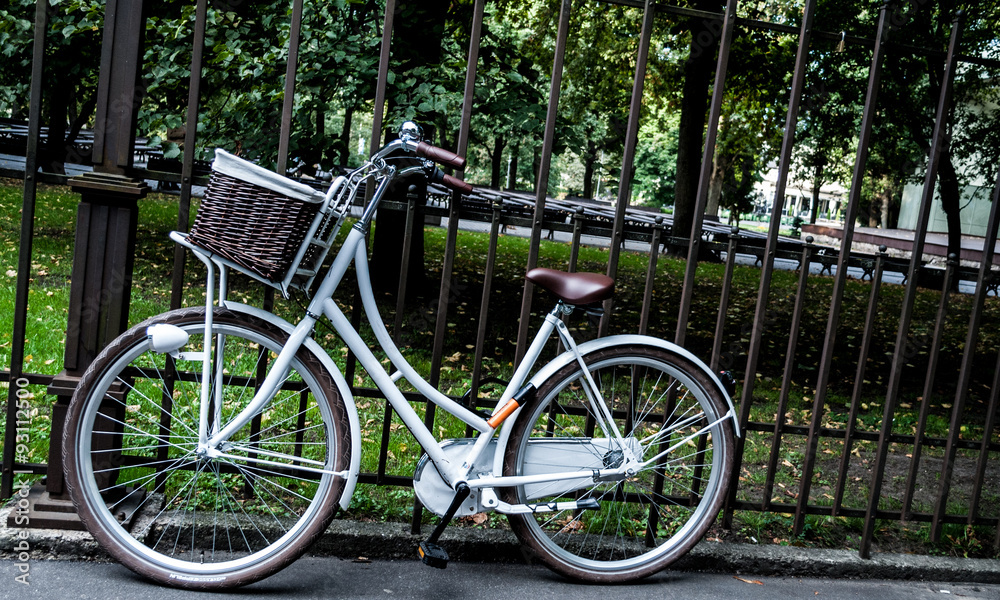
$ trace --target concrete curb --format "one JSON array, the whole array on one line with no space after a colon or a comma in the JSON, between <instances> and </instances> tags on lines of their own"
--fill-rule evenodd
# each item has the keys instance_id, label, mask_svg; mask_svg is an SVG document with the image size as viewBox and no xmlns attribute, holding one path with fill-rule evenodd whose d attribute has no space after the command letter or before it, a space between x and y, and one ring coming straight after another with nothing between
<instances>
[{"instance_id":1,"label":"concrete curb","mask_svg":"<svg viewBox=\"0 0 1000 600\"><path fill-rule=\"evenodd\" d=\"M702 541L670 569L682 571L716 572L764 576L915 580L1000 584L1000 560L976 559L880 553L867 560L861 559L856 551ZM334 556L347 559L416 559L416 546L423 536L411 534L409 524L335 520L327 532L308 552L315 556ZM29 542L31 560L113 560L98 545L88 533L47 529L19 529L5 526L11 507L0 509L0 558L16 559L15 547L23 538ZM514 535L508 531L451 527L439 541L448 551L453 561L473 562L525 563L528 559ZM425 526L424 536L430 532Z\"/></svg>"}]
</instances>

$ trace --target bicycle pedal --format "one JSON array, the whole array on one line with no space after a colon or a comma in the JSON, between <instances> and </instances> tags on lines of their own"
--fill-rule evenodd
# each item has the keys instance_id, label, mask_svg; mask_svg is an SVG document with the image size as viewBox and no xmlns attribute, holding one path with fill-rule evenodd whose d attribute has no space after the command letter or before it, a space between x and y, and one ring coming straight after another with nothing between
<instances>
[{"instance_id":1,"label":"bicycle pedal","mask_svg":"<svg viewBox=\"0 0 1000 600\"><path fill-rule=\"evenodd\" d=\"M422 541L418 547L418 552L424 564L432 567L442 569L446 568L449 558L448 552L438 545L430 542Z\"/></svg>"}]
</instances>

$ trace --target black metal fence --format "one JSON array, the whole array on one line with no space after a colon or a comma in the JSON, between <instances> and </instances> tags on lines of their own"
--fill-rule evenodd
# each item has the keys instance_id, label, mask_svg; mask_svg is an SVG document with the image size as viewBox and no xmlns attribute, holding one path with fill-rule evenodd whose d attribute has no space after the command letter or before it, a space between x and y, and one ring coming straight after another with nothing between
<instances>
[{"instance_id":1,"label":"black metal fence","mask_svg":"<svg viewBox=\"0 0 1000 600\"><path fill-rule=\"evenodd\" d=\"M479 398L491 316L496 308L494 275L498 242L509 225L528 231L529 247L526 270L539 264L543 236L556 230L569 238L568 269L575 269L582 242L588 235L607 239L607 273L616 276L624 248L641 249L647 266L639 301L625 306L607 306L598 330L603 333L619 329L615 314L639 311L638 330L697 347L714 368L733 369L741 383L737 400L742 430L725 521L729 524L736 510L793 514L795 534L801 533L813 515L856 519L861 556L868 557L879 519L930 523L932 539L940 539L947 524L989 528L1000 545L1000 440L996 429L1000 387L995 330L998 325L993 243L985 243L979 269L962 268L950 261L937 292L922 290L922 257L941 146L946 136L951 83L959 64L971 68L990 61L958 54L961 19L954 25L910 261L893 263L884 253L865 255L851 250L887 46L885 33L893 5L882 7L877 32L856 41L872 48L869 82L860 128L857 151L840 252L826 254L813 244L787 240L779 235L809 48L815 43L835 43L842 34L813 30L816 0L806 0L799 27L736 19L737 0L729 0L724 14L705 13L648 2L616 1L643 11L617 203L601 210L559 204L546 196L573 1L562 0L536 190L533 195L481 191L462 204L457 195L423 208L424 213L447 218L443 256L427 258L440 263L440 285L428 329L432 334L430 381L437 384L448 355L449 321L456 318L454 272L460 223L480 222L489 236L476 312L476 337L461 342L472 349L471 398ZM693 232L670 246L689 248L681 279L665 280L662 249L672 236L671 220L629 209L630 189L654 14L676 14L721 23L714 90L724 90L734 29L763 28L798 36L798 52L792 77L771 222L766 234L750 234L702 220L724 94L712 94ZM45 33L37 36L26 152L20 255L10 366L1 376L9 385L3 458L3 494L10 495L15 474L28 472L61 479L53 456L49 465L27 463L18 452L18 392L28 384L52 385L54 377L26 372L23 341L30 310L27 299L37 181L67 182L64 177L36 173ZM485 1L475 0L461 125L455 148L460 155L468 152ZM294 0L278 158L278 172L286 170L303 0ZM196 140L207 0L198 0L185 139ZM180 185L178 228L188 227L195 174L195 143L188 143L179 175L124 170L126 176L167 179ZM409 485L409 476L386 469L391 416L386 408L378 469L361 477L366 483ZM384 83L392 67L389 51L397 0L387 0L378 78ZM534 289L525 282L515 350L520 358L529 337ZM372 147L382 141L386 85L380 84L373 105ZM715 324L712 335L689 339L693 313L708 311ZM172 305L182 304L185 256L178 249L174 264ZM1000 183L998 179L985 240L995 240L1000 222ZM398 336L405 321L406 276L399 283L394 328ZM798 280L791 286L775 284L777 262L796 266ZM973 281L975 293L958 298L949 283L958 276ZM710 253L719 258L718 276L705 277L699 258ZM904 286L882 284L884 271L893 268L906 272ZM932 316L916 310L929 294L936 294L937 309ZM751 256L760 266L749 274L736 264L739 256ZM46 2L40 0L36 28L45 31ZM357 386L358 397L378 396L376 391ZM347 380L355 384L353 361L348 363ZM416 204L399 206L416 219ZM743 295L741 312L734 309L736 293ZM53 438L62 430L53 413ZM677 318L660 318L666 305ZM414 239L404 239L404 258ZM816 323L817 305L826 321ZM861 294L856 278L867 281ZM833 275L816 275L818 267Z\"/></svg>"}]
</instances>

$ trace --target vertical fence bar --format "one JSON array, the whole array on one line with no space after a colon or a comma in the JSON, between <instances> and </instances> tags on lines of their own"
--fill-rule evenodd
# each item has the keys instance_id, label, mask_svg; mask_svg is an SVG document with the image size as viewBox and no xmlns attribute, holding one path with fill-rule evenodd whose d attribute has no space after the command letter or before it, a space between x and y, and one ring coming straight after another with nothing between
<instances>
[{"instance_id":1,"label":"vertical fence bar","mask_svg":"<svg viewBox=\"0 0 1000 600\"><path fill-rule=\"evenodd\" d=\"M381 147L383 121L385 109L385 96L388 83L388 77L394 17L396 9L397 0L386 0L379 63L373 112L373 120L369 151ZM366 204L371 197L373 186L366 186L365 195Z\"/></svg>"},{"instance_id":2,"label":"vertical fence bar","mask_svg":"<svg viewBox=\"0 0 1000 600\"><path fill-rule=\"evenodd\" d=\"M864 171L869 152L869 142L875 117L890 10L892 3L887 3L881 8L877 37L869 79L862 124L843 231L843 238L835 275L824 343L820 359L819 369L805 456L801 478L799 495L793 529L794 536L800 534L804 526L804 518L809 498L818 443L818 436L825 403L842 303L854 232L855 222L860 200Z\"/></svg>"},{"instance_id":3,"label":"vertical fence bar","mask_svg":"<svg viewBox=\"0 0 1000 600\"><path fill-rule=\"evenodd\" d=\"M453 272L460 216L461 192L453 191L449 205L448 224L445 253L441 273L441 279L437 310L437 315L431 365L430 383L436 387L439 381L444 341L446 336L448 312L453 295L451 281ZM484 11L484 0L477 0L474 9L467 61L467 69L463 99L463 108L456 153L462 157L467 153L470 129L479 54L479 48ZM434 405L428 405L427 416L429 425L434 411Z\"/></svg>"},{"instance_id":4,"label":"vertical fence bar","mask_svg":"<svg viewBox=\"0 0 1000 600\"><path fill-rule=\"evenodd\" d=\"M883 426L880 432L876 460L873 466L873 478L870 490L870 501L861 542L860 556L867 559L870 555L870 546L876 520L883 476L888 453L893 420L905 360L913 307L917 291L918 277L929 219L930 207L933 201L936 176L943 144L947 143L947 116L951 100L951 90L956 68L956 57L964 16L960 11L953 25L936 115L929 160L915 234L906 288L902 305L882 422Z\"/></svg>"},{"instance_id":5,"label":"vertical fence bar","mask_svg":"<svg viewBox=\"0 0 1000 600\"><path fill-rule=\"evenodd\" d=\"M886 245L881 245L877 256L873 275L864 328L850 407L846 427L844 445L842 451L839 471L832 509L832 516L838 516L842 504L850 463L850 459L853 442L857 427L857 418L860 405L867 365L867 361L871 345L875 322L878 312L878 307L886 254Z\"/></svg>"},{"instance_id":6,"label":"vertical fence bar","mask_svg":"<svg viewBox=\"0 0 1000 600\"><path fill-rule=\"evenodd\" d=\"M986 284L987 278L991 273L996 241L1000 224L1000 173L994 190L984 243L984 249L978 274L976 288L958 381L956 396L964 396L967 392L973 368L973 359L975 355L975 348L978 342L984 304L988 290ZM987 411L983 437L980 447L972 498L970 499L969 524L976 517L989 454L989 447L997 411L996 392L999 383L994 382L992 398Z\"/></svg>"},{"instance_id":7,"label":"vertical fence bar","mask_svg":"<svg viewBox=\"0 0 1000 600\"><path fill-rule=\"evenodd\" d=\"M933 395L940 353L941 339L946 320L951 285L958 266L956 254L949 254L931 344L925 378L925 382L914 440L914 444L904 492L902 511L902 520L910 520L912 504L920 463L931 399ZM957 430L951 430L950 437L957 435Z\"/></svg>"},{"instance_id":8,"label":"vertical fence bar","mask_svg":"<svg viewBox=\"0 0 1000 600\"><path fill-rule=\"evenodd\" d=\"M651 234L650 246L648 264L638 333L643 336L647 331L649 319L649 315L652 309L652 294L655 281L659 246L663 230L663 216L657 216Z\"/></svg>"},{"instance_id":9,"label":"vertical fence bar","mask_svg":"<svg viewBox=\"0 0 1000 600\"><path fill-rule=\"evenodd\" d=\"M283 102L281 113L278 154L276 158L276 171L282 175L286 174L292 122L299 47L303 5L303 0L293 0L293 7L290 24ZM262 308L268 311L273 310L274 296L274 287L265 286Z\"/></svg>"},{"instance_id":10,"label":"vertical fence bar","mask_svg":"<svg viewBox=\"0 0 1000 600\"><path fill-rule=\"evenodd\" d=\"M487 323L492 290L492 284L494 273L502 210L502 201L498 199L493 202L493 208L487 257L483 279L483 286L479 316L472 376L470 392L472 410L477 408L479 388L482 375L482 363L485 351L485 342L487 330ZM472 436L471 426L467 430L467 435Z\"/></svg>"},{"instance_id":11,"label":"vertical fence bar","mask_svg":"<svg viewBox=\"0 0 1000 600\"><path fill-rule=\"evenodd\" d=\"M547 185L555 139L555 128L558 115L558 106L568 34L572 0L562 0L560 6L560 14L550 87L549 97L539 169L537 176L535 202L526 271L537 266L542 224L547 192ZM522 305L519 320L515 360L515 364L520 362L526 350L533 293L533 285L526 279L523 286Z\"/></svg>"},{"instance_id":12,"label":"vertical fence bar","mask_svg":"<svg viewBox=\"0 0 1000 600\"><path fill-rule=\"evenodd\" d=\"M195 26L193 34L187 112L185 127L185 145L182 165L180 197L178 210L177 231L187 232L189 227L194 159L197 147L196 141L200 99L200 88L207 14L208 0L197 0ZM183 298L183 284L187 251L181 245L175 245L171 289L170 309L180 308Z\"/></svg>"},{"instance_id":13,"label":"vertical fence bar","mask_svg":"<svg viewBox=\"0 0 1000 600\"><path fill-rule=\"evenodd\" d=\"M747 357L747 363L740 403L740 427L744 432L749 419L757 368L767 311L781 216L783 209L786 184L791 165L791 158L800 102L804 85L812 25L817 0L806 0L804 7L784 133L779 161L779 170L767 238L752 332ZM737 439L734 465L725 515L725 524L731 523L733 505L736 499L739 483L739 475L742 468L742 456L749 433ZM692 278L690 284L693 288L694 271L689 269ZM686 276L685 291L689 284Z\"/></svg>"},{"instance_id":14,"label":"vertical fence bar","mask_svg":"<svg viewBox=\"0 0 1000 600\"><path fill-rule=\"evenodd\" d=\"M415 194L407 194L407 203L400 269L399 281L397 289L393 331L393 339L396 344L400 344L407 291L410 258L413 241L413 227L417 211L416 207L418 199Z\"/></svg>"},{"instance_id":15,"label":"vertical fence bar","mask_svg":"<svg viewBox=\"0 0 1000 600\"><path fill-rule=\"evenodd\" d=\"M762 502L762 510L766 511L770 509L781 443L781 439L785 422L785 415L788 407L792 376L795 370L797 345L801 325L801 321L808 280L811 255L814 249L812 236L807 236L805 245L802 250L800 262L800 274L793 311L793 315L786 352L786 358L782 384L779 395L779 404L775 419L772 442L767 471L767 477Z\"/></svg>"},{"instance_id":16,"label":"vertical fence bar","mask_svg":"<svg viewBox=\"0 0 1000 600\"><path fill-rule=\"evenodd\" d=\"M373 112L372 132L369 141L369 150L381 147L381 132L384 115L385 97L389 67L391 46L396 0L386 0L386 4L383 18L383 27ZM354 354L349 350L345 366L345 377L352 391L355 387L354 377L358 366ZM352 327L356 329L360 326L362 312L360 294L356 291L353 298L351 321ZM386 434L391 416L391 407L386 400L386 405L383 428L383 438ZM375 186L365 185L365 204L371 197ZM384 474L384 467L381 456L378 476L379 480Z\"/></svg>"},{"instance_id":17,"label":"vertical fence bar","mask_svg":"<svg viewBox=\"0 0 1000 600\"><path fill-rule=\"evenodd\" d=\"M677 326L674 341L679 345L684 346L693 297L702 235L705 207L707 203L708 191L720 120L731 44L736 21L738 0L728 0L724 16L715 77L712 88L712 99L709 112L706 139L702 158L693 219L689 240L684 282L681 294Z\"/></svg>"},{"instance_id":18,"label":"vertical fence bar","mask_svg":"<svg viewBox=\"0 0 1000 600\"><path fill-rule=\"evenodd\" d=\"M576 272L582 234L582 229L585 219L585 211L583 207L579 205L576 209L572 217L573 227L571 242L570 256L568 266L568 272Z\"/></svg>"},{"instance_id":19,"label":"vertical fence bar","mask_svg":"<svg viewBox=\"0 0 1000 600\"><path fill-rule=\"evenodd\" d=\"M646 70L655 14L655 4L653 0L646 0L643 12L643 21L635 70L628 117L617 201L610 243L607 275L613 279L616 277L621 250L624 239L624 224L625 212L630 199L631 185L638 135ZM608 298L604 303L604 310L598 329L599 336L606 335L609 327L613 298Z\"/></svg>"},{"instance_id":20,"label":"vertical fence bar","mask_svg":"<svg viewBox=\"0 0 1000 600\"><path fill-rule=\"evenodd\" d=\"M457 241L457 235L460 216L461 193L457 190L452 192L449 208L448 225L445 252L441 273L441 280L437 308L437 315L429 381L436 388L439 384L444 342L447 334L448 313L453 294L451 281L453 272ZM467 69L463 100L463 108L456 153L465 157L468 147L477 70L484 9L484 0L477 0L474 9L467 62ZM422 508L420 502L415 500L413 514L412 531L419 531ZM435 405L427 402L424 422L429 428L433 428Z\"/></svg>"},{"instance_id":21,"label":"vertical fence bar","mask_svg":"<svg viewBox=\"0 0 1000 600\"><path fill-rule=\"evenodd\" d=\"M31 272L31 259L33 244L33 231L36 202L38 145L41 123L42 88L44 74L44 55L46 34L48 26L48 0L37 0L36 7L32 65L29 98L29 125L26 143L25 167L15 300L11 346L11 358L6 420L0 483L0 498L7 498L12 494L14 480L16 427L17 393L19 386L15 383L23 374L25 339Z\"/></svg>"},{"instance_id":22,"label":"vertical fence bar","mask_svg":"<svg viewBox=\"0 0 1000 600\"><path fill-rule=\"evenodd\" d=\"M989 454L989 449L991 444L992 432L997 420L997 413L1000 412L1000 360L998 360L994 368L995 374L990 394L989 405L983 438L980 447L980 458L977 467L977 480L982 481L981 473L984 473ZM998 522L993 544L995 548L1000 548L1000 522ZM974 512L970 509L970 521L974 516ZM978 494L975 502L978 504Z\"/></svg>"},{"instance_id":23,"label":"vertical fence bar","mask_svg":"<svg viewBox=\"0 0 1000 600\"><path fill-rule=\"evenodd\" d=\"M277 161L277 172L282 175L286 173L294 104L294 98L299 49L303 4L303 0L293 0L293 6L290 27L283 102L281 116L281 125Z\"/></svg>"},{"instance_id":24,"label":"vertical fence bar","mask_svg":"<svg viewBox=\"0 0 1000 600\"><path fill-rule=\"evenodd\" d=\"M997 234L997 229L993 213L997 210L996 205L1000 198L995 190L991 211L988 236L984 243L984 251L977 289L977 302L970 324L959 380L960 386L957 390L950 425L950 434L946 443L944 464L941 475L941 489L932 524L932 539L936 540L940 538L943 522L947 509L947 504L958 441L961 433L961 417L964 412L968 393L968 382L971 375L973 353L978 339L980 305L978 303L979 291L992 264L993 250ZM955 53L958 49L958 41L965 14L960 10L954 23L953 38L950 46L945 80L941 86L950 88L956 69ZM984 433L985 444L981 448L988 451L990 431L988 428ZM969 520L973 518L973 509L970 505ZM976 502L978 506L978 487L976 487ZM983 465L977 468L977 473L986 467ZM980 464L984 461L981 449Z\"/></svg>"},{"instance_id":25,"label":"vertical fence bar","mask_svg":"<svg viewBox=\"0 0 1000 600\"><path fill-rule=\"evenodd\" d=\"M739 228L734 225L731 229L728 243L726 263L720 296L719 310L716 323L710 367L714 371L719 370L722 359L722 355L725 323L726 323L736 255L736 250L739 240Z\"/></svg>"},{"instance_id":26,"label":"vertical fence bar","mask_svg":"<svg viewBox=\"0 0 1000 600\"><path fill-rule=\"evenodd\" d=\"M180 195L178 208L177 231L187 232L189 228L194 160L197 149L197 127L199 118L200 94L208 0L198 0L195 11L195 24L192 39L192 51L189 78L189 90L185 124L184 151L182 161ZM178 244L174 248L170 306L173 311L182 305L187 251ZM172 416L173 401L172 394L174 382L177 376L176 364L172 358L168 358L166 377L168 384L164 394L162 412L160 416L160 435L167 439ZM169 446L165 443L161 443L157 451L157 460L167 460ZM166 477L162 474L157 477L156 487L163 485Z\"/></svg>"},{"instance_id":27,"label":"vertical fence bar","mask_svg":"<svg viewBox=\"0 0 1000 600\"><path fill-rule=\"evenodd\" d=\"M720 295L720 299L713 342L713 347L710 366L713 371L719 369L722 359L725 325L727 319L730 296L736 256L736 249L738 245L740 229L734 225L730 231L727 249L726 263Z\"/></svg>"}]
</instances>

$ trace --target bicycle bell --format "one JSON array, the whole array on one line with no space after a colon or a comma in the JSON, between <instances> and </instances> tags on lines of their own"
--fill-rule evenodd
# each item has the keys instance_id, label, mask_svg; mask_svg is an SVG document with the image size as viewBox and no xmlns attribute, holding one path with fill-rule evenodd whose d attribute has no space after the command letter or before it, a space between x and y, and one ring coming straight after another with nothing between
<instances>
[{"instance_id":1,"label":"bicycle bell","mask_svg":"<svg viewBox=\"0 0 1000 600\"><path fill-rule=\"evenodd\" d=\"M401 124L398 135L399 139L405 141L419 142L423 140L423 132L421 127L413 121L406 121Z\"/></svg>"}]
</instances>

